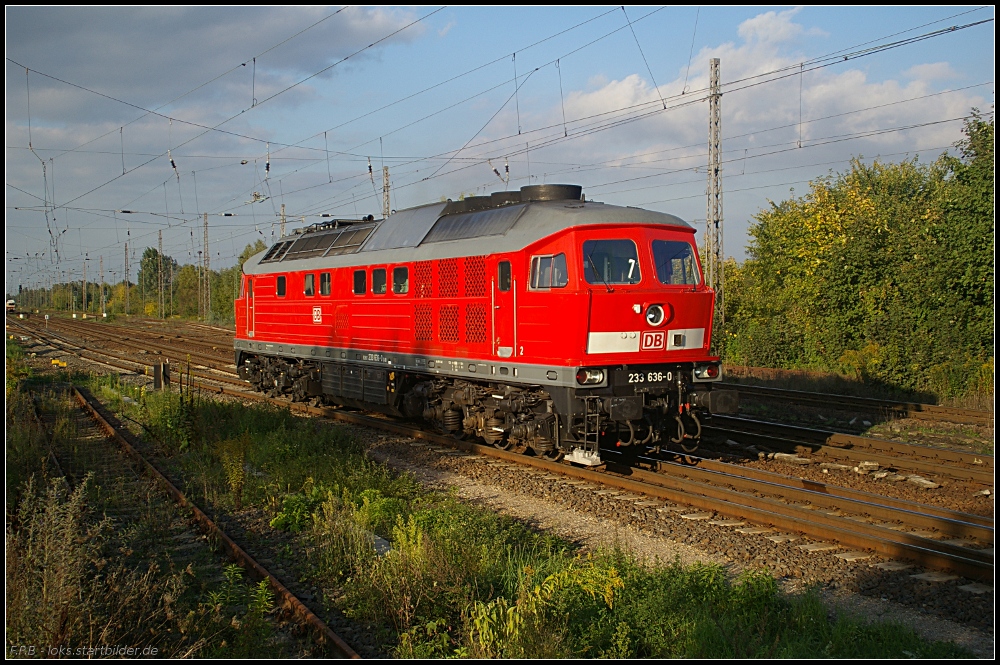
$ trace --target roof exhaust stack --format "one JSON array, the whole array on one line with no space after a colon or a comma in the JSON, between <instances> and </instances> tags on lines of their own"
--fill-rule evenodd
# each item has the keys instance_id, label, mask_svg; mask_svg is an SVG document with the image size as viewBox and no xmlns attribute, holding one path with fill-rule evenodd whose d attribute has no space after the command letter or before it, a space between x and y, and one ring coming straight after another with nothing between
<instances>
[{"instance_id":1,"label":"roof exhaust stack","mask_svg":"<svg viewBox=\"0 0 1000 665\"><path fill-rule=\"evenodd\" d=\"M578 185L552 184L543 184L541 185L531 185L520 187L521 199L523 202L536 201L552 201L567 200L580 201L582 194L582 187Z\"/></svg>"}]
</instances>

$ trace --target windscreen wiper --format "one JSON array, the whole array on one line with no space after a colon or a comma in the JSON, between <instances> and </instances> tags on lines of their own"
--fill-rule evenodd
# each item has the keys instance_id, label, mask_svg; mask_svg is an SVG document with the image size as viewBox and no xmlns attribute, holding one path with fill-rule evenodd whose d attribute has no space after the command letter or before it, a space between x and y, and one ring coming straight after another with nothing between
<instances>
[{"instance_id":1,"label":"windscreen wiper","mask_svg":"<svg viewBox=\"0 0 1000 665\"><path fill-rule=\"evenodd\" d=\"M599 277L606 287L608 293L613 293L614 291L610 285L604 278L598 270L596 265L593 261L592 252L587 258L591 266L595 273L595 276Z\"/></svg>"}]
</instances>

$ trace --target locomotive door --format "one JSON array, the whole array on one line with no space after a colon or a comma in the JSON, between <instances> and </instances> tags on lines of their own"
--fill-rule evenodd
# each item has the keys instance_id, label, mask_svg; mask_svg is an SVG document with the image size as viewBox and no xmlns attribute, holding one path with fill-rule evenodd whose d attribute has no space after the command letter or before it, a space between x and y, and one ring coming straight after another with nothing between
<instances>
[{"instance_id":1,"label":"locomotive door","mask_svg":"<svg viewBox=\"0 0 1000 665\"><path fill-rule=\"evenodd\" d=\"M516 283L512 278L510 261L498 261L496 278L492 283L493 297L493 353L500 358L509 358L515 355L516 343L515 314L516 300L515 289Z\"/></svg>"},{"instance_id":2,"label":"locomotive door","mask_svg":"<svg viewBox=\"0 0 1000 665\"><path fill-rule=\"evenodd\" d=\"M246 305L246 314L247 336L250 338L254 337L254 304L253 281L250 277L247 280Z\"/></svg>"}]
</instances>

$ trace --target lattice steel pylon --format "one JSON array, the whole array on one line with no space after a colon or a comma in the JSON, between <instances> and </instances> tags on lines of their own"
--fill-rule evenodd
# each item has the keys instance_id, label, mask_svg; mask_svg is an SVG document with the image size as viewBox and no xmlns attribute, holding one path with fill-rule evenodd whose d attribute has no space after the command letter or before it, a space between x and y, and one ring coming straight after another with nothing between
<instances>
[{"instance_id":1,"label":"lattice steel pylon","mask_svg":"<svg viewBox=\"0 0 1000 665\"><path fill-rule=\"evenodd\" d=\"M391 212L390 207L390 191L389 171L388 167L383 167L383 219L387 218Z\"/></svg>"},{"instance_id":2,"label":"lattice steel pylon","mask_svg":"<svg viewBox=\"0 0 1000 665\"><path fill-rule=\"evenodd\" d=\"M162 248L162 229L158 233L157 271L158 295L158 315L160 319L164 318L163 273L162 257L163 253Z\"/></svg>"},{"instance_id":3,"label":"lattice steel pylon","mask_svg":"<svg viewBox=\"0 0 1000 665\"><path fill-rule=\"evenodd\" d=\"M712 58L710 63L709 124L709 155L707 185L706 238L707 270L707 283L716 293L715 313L720 323L724 323L723 262L723 203L721 173L721 113L720 62L719 58Z\"/></svg>"},{"instance_id":4,"label":"lattice steel pylon","mask_svg":"<svg viewBox=\"0 0 1000 665\"><path fill-rule=\"evenodd\" d=\"M211 287L210 264L209 239L208 214L206 212L203 217L204 231L204 316L205 320L211 319Z\"/></svg>"}]
</instances>

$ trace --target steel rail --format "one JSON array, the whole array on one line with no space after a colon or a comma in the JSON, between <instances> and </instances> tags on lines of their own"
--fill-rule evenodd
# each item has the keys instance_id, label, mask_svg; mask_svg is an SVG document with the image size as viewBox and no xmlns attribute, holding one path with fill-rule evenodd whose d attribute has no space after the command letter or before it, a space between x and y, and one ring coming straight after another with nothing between
<instances>
[{"instance_id":1,"label":"steel rail","mask_svg":"<svg viewBox=\"0 0 1000 665\"><path fill-rule=\"evenodd\" d=\"M643 457L642 461L656 467L669 465L671 469L680 467L683 474L683 469L692 466L704 468L748 479L776 483L788 488L809 490L831 499L844 499L865 503L878 502L884 506L903 511L916 512L945 519L958 521L989 528L991 534L994 523L994 518L957 511L937 506L875 494L850 488L730 463L722 462L687 453L679 453L673 456L683 461L674 461L653 457Z\"/></svg>"},{"instance_id":2,"label":"steel rail","mask_svg":"<svg viewBox=\"0 0 1000 665\"><path fill-rule=\"evenodd\" d=\"M797 531L815 538L834 540L844 545L868 549L889 557L909 559L925 567L952 571L970 579L985 580L993 577L993 555L882 527L860 523L785 504L776 499L752 496L745 493L637 469L627 469L628 476L590 470L501 450L494 447L463 441L394 422L329 407L314 407L253 394L253 398L286 407L292 410L383 430L484 456L621 489L655 498L682 503L728 516ZM219 387L214 392L247 399L248 394ZM210 390L211 386L199 384L203 389Z\"/></svg>"},{"instance_id":3,"label":"steel rail","mask_svg":"<svg viewBox=\"0 0 1000 665\"><path fill-rule=\"evenodd\" d=\"M820 508L866 515L884 520L899 520L910 526L932 528L954 538L970 537L988 543L994 543L994 532L992 519L895 499L770 472L719 463L706 465L715 468L702 468L651 458L647 460L655 464L657 473L685 477L707 484L731 486L742 491L751 491L779 496ZM634 466L614 464L616 473L629 476Z\"/></svg>"},{"instance_id":4,"label":"steel rail","mask_svg":"<svg viewBox=\"0 0 1000 665\"><path fill-rule=\"evenodd\" d=\"M802 453L801 448L808 448L811 453L841 459L856 461L876 461L883 466L909 469L915 471L992 485L994 481L994 456L975 454L952 450L927 447L880 439L720 415L713 415L710 425L704 427L705 432L728 437L739 437L773 447Z\"/></svg>"},{"instance_id":5,"label":"steel rail","mask_svg":"<svg viewBox=\"0 0 1000 665\"><path fill-rule=\"evenodd\" d=\"M189 510L195 520L210 537L218 540L229 555L241 565L255 580L265 580L278 596L282 608L311 630L317 642L328 645L338 656L348 658L361 658L358 654L276 578L256 561L209 518L196 504L191 501L151 462L144 457L116 427L103 417L98 408L98 403L73 385L72 391L77 401L112 439L150 475L154 478L178 505Z\"/></svg>"},{"instance_id":6,"label":"steel rail","mask_svg":"<svg viewBox=\"0 0 1000 665\"><path fill-rule=\"evenodd\" d=\"M21 326L20 328L35 335L41 339L45 338L48 344L64 353L68 353L95 363L107 366L116 369L121 369L136 372L136 366L141 367L145 371L136 373L148 374L150 367L148 362L126 358L116 355L83 347L74 341L51 331L45 331L44 335L33 329ZM231 371L225 370L215 370L229 375L222 375L210 374L192 371L192 375L212 380L241 386L245 386L246 382L235 377ZM173 366L179 371L183 368L185 360L179 359ZM205 366L198 363L188 363L197 366Z\"/></svg>"},{"instance_id":7,"label":"steel rail","mask_svg":"<svg viewBox=\"0 0 1000 665\"><path fill-rule=\"evenodd\" d=\"M232 353L232 331L229 337L223 340L216 336L210 339L200 336L189 334L183 335L178 333L176 328L158 330L132 325L127 327L113 323L100 323L100 319L82 320L60 318L49 319L49 324L64 329L69 329L86 333L107 334L111 331L121 331L139 338L146 338L154 340L179 341L205 347L207 351ZM126 337L121 339L130 339Z\"/></svg>"},{"instance_id":8,"label":"steel rail","mask_svg":"<svg viewBox=\"0 0 1000 665\"><path fill-rule=\"evenodd\" d=\"M219 357L186 349L160 341L148 340L137 340L126 337L115 336L109 331L93 330L88 328L83 332L79 327L59 325L55 326L65 331L65 327L81 334L88 334L99 337L102 341L109 342L130 348L146 351L149 347L158 348L173 354L177 354L177 358L188 357L199 359L198 364L215 369L224 369L234 366L232 361L221 360L221 352ZM85 342L90 340L83 338Z\"/></svg>"},{"instance_id":9,"label":"steel rail","mask_svg":"<svg viewBox=\"0 0 1000 665\"><path fill-rule=\"evenodd\" d=\"M972 579L991 579L993 574L992 555L946 543L940 543L923 537L834 517L765 497L758 497L681 478L674 478L638 469L628 469L628 477L580 468L500 450L493 447L461 441L388 421L328 407L317 407L265 397L258 394L195 382L196 386L206 391L257 401L266 401L295 411L332 418L432 442L470 452L667 500L680 502L694 507L785 529L795 530L815 538L835 540L844 545L869 549L886 556L909 559L925 567L950 570ZM220 378L200 375L215 382Z\"/></svg>"},{"instance_id":10,"label":"steel rail","mask_svg":"<svg viewBox=\"0 0 1000 665\"><path fill-rule=\"evenodd\" d=\"M799 403L827 406L836 405L863 409L876 412L887 412L916 419L950 422L958 424L987 425L994 423L995 417L992 412L980 410L952 407L912 402L904 402L826 393L819 393L726 382L717 385L736 390L744 395L773 398Z\"/></svg>"}]
</instances>

